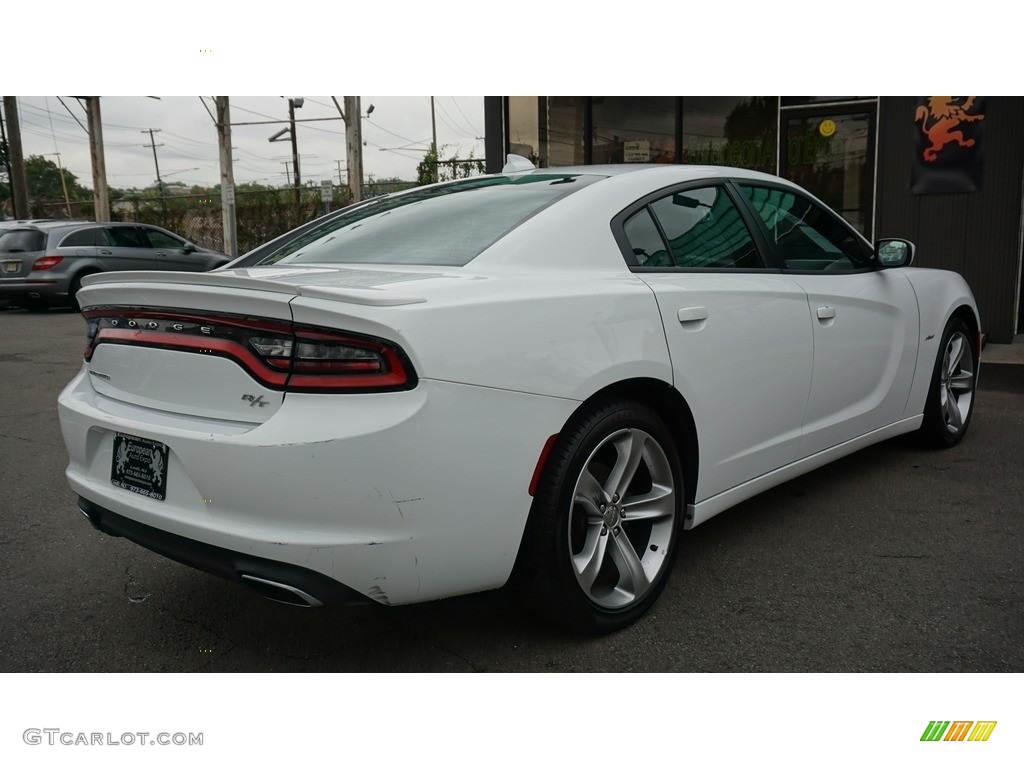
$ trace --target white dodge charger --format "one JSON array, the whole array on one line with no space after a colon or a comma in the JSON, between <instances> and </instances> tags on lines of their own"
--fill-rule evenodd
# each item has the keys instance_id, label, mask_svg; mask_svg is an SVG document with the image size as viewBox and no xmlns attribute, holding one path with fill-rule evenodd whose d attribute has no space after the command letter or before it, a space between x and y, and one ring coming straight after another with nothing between
<instances>
[{"instance_id":1,"label":"white dodge charger","mask_svg":"<svg viewBox=\"0 0 1024 768\"><path fill-rule=\"evenodd\" d=\"M820 201L784 179L740 169L690 166L621 166L539 169L513 156L503 173L425 187L356 204L306 225L211 273L125 272L88 278L78 297L89 327L85 364L59 397L59 416L70 460L67 478L91 524L189 565L241 582L274 599L307 606L362 600L397 605L496 588L514 580L532 603L557 620L592 633L622 628L648 609L666 583L679 534L745 499L872 443L915 430L934 446L956 445L969 425L978 370L981 324L969 287L957 273L910 268L914 245L896 238L870 243Z\"/></svg>"}]
</instances>

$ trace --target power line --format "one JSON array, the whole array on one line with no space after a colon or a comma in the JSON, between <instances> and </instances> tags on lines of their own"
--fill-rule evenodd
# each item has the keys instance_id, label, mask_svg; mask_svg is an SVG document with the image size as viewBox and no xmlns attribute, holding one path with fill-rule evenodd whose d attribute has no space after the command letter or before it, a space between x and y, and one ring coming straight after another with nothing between
<instances>
[{"instance_id":1,"label":"power line","mask_svg":"<svg viewBox=\"0 0 1024 768\"><path fill-rule=\"evenodd\" d=\"M61 104L69 114L88 136L88 130L78 119L70 109L59 96L56 97Z\"/></svg>"},{"instance_id":2,"label":"power line","mask_svg":"<svg viewBox=\"0 0 1024 768\"><path fill-rule=\"evenodd\" d=\"M474 134L474 138L479 135L483 131L477 130L476 125L470 122L468 118L463 111L458 103L457 99L453 96L451 97L453 102L465 121L466 124Z\"/></svg>"},{"instance_id":3,"label":"power line","mask_svg":"<svg viewBox=\"0 0 1024 768\"><path fill-rule=\"evenodd\" d=\"M440 102L441 101L436 101L437 106L441 112L442 121L456 134L464 138L474 138L474 137L466 135L462 130L457 128L449 121L453 119L451 116Z\"/></svg>"}]
</instances>

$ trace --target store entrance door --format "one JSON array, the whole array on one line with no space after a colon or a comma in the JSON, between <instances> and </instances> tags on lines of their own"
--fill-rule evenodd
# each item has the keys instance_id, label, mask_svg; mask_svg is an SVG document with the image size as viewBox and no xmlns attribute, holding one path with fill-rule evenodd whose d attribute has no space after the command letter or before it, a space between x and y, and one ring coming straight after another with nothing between
<instances>
[{"instance_id":1,"label":"store entrance door","mask_svg":"<svg viewBox=\"0 0 1024 768\"><path fill-rule=\"evenodd\" d=\"M873 239L873 200L876 122L876 105L872 103L838 107L817 107L783 110L781 120L781 175L807 189L840 214L869 240Z\"/></svg>"}]
</instances>

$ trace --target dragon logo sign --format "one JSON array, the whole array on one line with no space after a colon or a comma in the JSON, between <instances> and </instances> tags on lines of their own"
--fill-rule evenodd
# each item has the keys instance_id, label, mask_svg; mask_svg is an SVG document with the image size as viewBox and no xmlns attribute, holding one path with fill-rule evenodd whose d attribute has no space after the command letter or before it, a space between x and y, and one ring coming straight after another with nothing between
<instances>
[{"instance_id":1,"label":"dragon logo sign","mask_svg":"<svg viewBox=\"0 0 1024 768\"><path fill-rule=\"evenodd\" d=\"M956 97L940 96L928 97L928 106L918 106L914 122L920 122L922 130L931 144L923 151L923 159L927 162L933 162L937 160L939 152L948 144L955 142L960 146L966 148L973 147L976 143L973 138L965 138L963 131L957 130L962 124L985 120L985 114L969 114L977 98L973 96L967 97L963 104L958 104Z\"/></svg>"},{"instance_id":2,"label":"dragon logo sign","mask_svg":"<svg viewBox=\"0 0 1024 768\"><path fill-rule=\"evenodd\" d=\"M912 191L916 194L927 194L977 191L981 181L981 151L982 129L978 124L985 120L984 97L929 96L920 98L913 120L920 130L916 134L916 150L914 159Z\"/></svg>"}]
</instances>

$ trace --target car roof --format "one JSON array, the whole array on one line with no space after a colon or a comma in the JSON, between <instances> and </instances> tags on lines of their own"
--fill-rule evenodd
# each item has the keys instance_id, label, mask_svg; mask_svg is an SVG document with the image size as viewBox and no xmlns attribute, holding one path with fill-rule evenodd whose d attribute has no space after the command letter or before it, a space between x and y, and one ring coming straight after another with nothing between
<instances>
[{"instance_id":1,"label":"car roof","mask_svg":"<svg viewBox=\"0 0 1024 768\"><path fill-rule=\"evenodd\" d=\"M82 220L53 219L39 219L35 220L23 220L0 223L0 228L7 230L20 229L30 230L34 229L42 231L69 226L79 226L93 222Z\"/></svg>"},{"instance_id":2,"label":"car roof","mask_svg":"<svg viewBox=\"0 0 1024 768\"><path fill-rule=\"evenodd\" d=\"M609 177L640 173L671 175L682 181L693 179L697 180L718 177L743 178L789 183L784 179L775 175L739 167L710 165L668 164L651 164L618 164L565 166L538 168L525 171L513 171L506 174L512 176L549 175L554 174L577 175L597 175Z\"/></svg>"}]
</instances>

